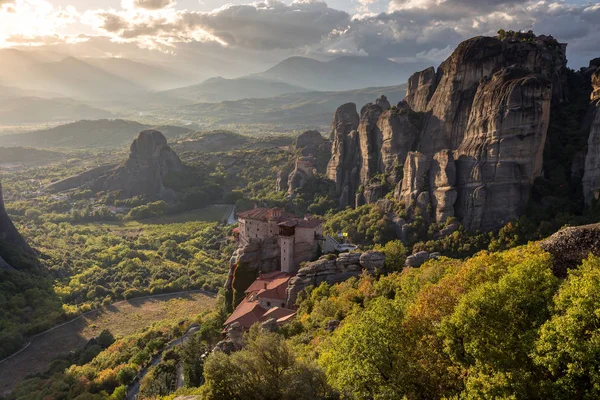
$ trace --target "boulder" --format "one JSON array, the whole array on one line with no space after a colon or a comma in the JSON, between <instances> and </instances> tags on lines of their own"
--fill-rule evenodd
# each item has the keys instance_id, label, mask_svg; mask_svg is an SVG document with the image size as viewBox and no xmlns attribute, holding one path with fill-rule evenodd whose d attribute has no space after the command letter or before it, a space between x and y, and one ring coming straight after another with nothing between
<instances>
[{"instance_id":1,"label":"boulder","mask_svg":"<svg viewBox=\"0 0 600 400\"><path fill-rule=\"evenodd\" d=\"M365 269L369 271L380 270L384 268L385 262L385 253L378 251L370 250L361 254L360 259L360 265Z\"/></svg>"},{"instance_id":2,"label":"boulder","mask_svg":"<svg viewBox=\"0 0 600 400\"><path fill-rule=\"evenodd\" d=\"M405 266L410 267L419 267L424 264L424 263L430 259L430 255L428 252L422 251L421 251L407 257L405 261Z\"/></svg>"},{"instance_id":3,"label":"boulder","mask_svg":"<svg viewBox=\"0 0 600 400\"><path fill-rule=\"evenodd\" d=\"M577 268L585 258L586 259L590 253L600 257L600 224L593 224L582 226L565 228L556 233L540 243L540 247L551 254L553 258L554 273L558 276L565 277L569 269Z\"/></svg>"},{"instance_id":4,"label":"boulder","mask_svg":"<svg viewBox=\"0 0 600 400\"><path fill-rule=\"evenodd\" d=\"M313 130L309 130L311 131L306 131L298 136L296 139L295 145L296 149L300 149L309 146L318 146L323 143L324 139L320 132Z\"/></svg>"}]
</instances>

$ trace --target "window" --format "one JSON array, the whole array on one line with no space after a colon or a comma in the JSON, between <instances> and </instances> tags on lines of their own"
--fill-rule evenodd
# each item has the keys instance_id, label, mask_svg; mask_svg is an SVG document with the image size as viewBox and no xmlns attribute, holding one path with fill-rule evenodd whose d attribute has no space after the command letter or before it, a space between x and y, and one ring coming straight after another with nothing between
<instances>
[{"instance_id":1,"label":"window","mask_svg":"<svg viewBox=\"0 0 600 400\"><path fill-rule=\"evenodd\" d=\"M285 303L281 303L281 307L284 308L285 307Z\"/></svg>"},{"instance_id":2,"label":"window","mask_svg":"<svg viewBox=\"0 0 600 400\"><path fill-rule=\"evenodd\" d=\"M267 306L270 307L271 305L271 303L269 302L267 302Z\"/></svg>"}]
</instances>

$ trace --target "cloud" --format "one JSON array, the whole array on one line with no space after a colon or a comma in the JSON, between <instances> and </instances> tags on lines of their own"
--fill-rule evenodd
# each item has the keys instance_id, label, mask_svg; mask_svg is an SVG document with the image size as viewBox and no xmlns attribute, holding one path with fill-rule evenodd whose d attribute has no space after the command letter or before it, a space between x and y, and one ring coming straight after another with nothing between
<instances>
[{"instance_id":1,"label":"cloud","mask_svg":"<svg viewBox=\"0 0 600 400\"><path fill-rule=\"evenodd\" d=\"M277 0L266 0L260 2L244 5L226 5L212 12L177 11L173 9L163 9L151 14L127 10L121 11L107 10L90 12L86 21L91 21L98 28L118 39L127 40L141 39L166 43L172 43L194 41L213 41L225 45L260 50L295 49L316 44L337 28L347 26L350 21L350 14L330 8L323 1L313 0L297 0L289 5Z\"/></svg>"},{"instance_id":2,"label":"cloud","mask_svg":"<svg viewBox=\"0 0 600 400\"><path fill-rule=\"evenodd\" d=\"M219 51L230 56L234 53L240 54L240 63L296 55L330 58L342 54L367 55L389 58L398 61L422 61L434 65L439 63L462 41L475 35L494 35L499 29L532 30L539 34L552 34L560 41L569 42L568 55L574 67L582 66L591 58L600 56L597 39L600 35L600 3L582 4L559 0L391 0L384 6L385 12L376 14L367 10L382 6L383 0L356 0L359 13L353 16L344 11L333 9L321 0L257 0L253 3L225 5L211 12L197 12L176 8L176 0L122 0L120 9L106 9L88 10L82 16L71 10L53 7L45 0L0 0L4 5L0 12L0 46L3 38L13 37L12 42L26 43L28 37L37 43L44 42L40 37L46 31L50 42L57 42L62 32L60 27L77 24L90 30L85 33L107 38L107 42L125 44L139 48L183 53L193 47L201 55L203 46L218 58ZM28 23L19 23L6 11L7 7L16 9Z\"/></svg>"},{"instance_id":3,"label":"cloud","mask_svg":"<svg viewBox=\"0 0 600 400\"><path fill-rule=\"evenodd\" d=\"M176 6L176 0L122 0L122 7L127 9L136 8L148 10L158 10L166 8Z\"/></svg>"}]
</instances>

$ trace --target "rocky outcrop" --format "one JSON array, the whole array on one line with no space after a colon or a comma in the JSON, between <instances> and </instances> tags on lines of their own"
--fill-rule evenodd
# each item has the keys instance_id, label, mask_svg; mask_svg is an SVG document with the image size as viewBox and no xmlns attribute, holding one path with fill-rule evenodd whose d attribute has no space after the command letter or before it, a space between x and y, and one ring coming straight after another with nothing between
<instances>
[{"instance_id":1,"label":"rocky outcrop","mask_svg":"<svg viewBox=\"0 0 600 400\"><path fill-rule=\"evenodd\" d=\"M164 186L165 179L171 174L185 173L185 167L175 152L168 146L167 141L163 134L155 130L148 130L140 133L131 145L129 158L121 165L104 176L96 180L92 185L98 190L120 190L124 196L129 197L142 194L147 195L156 195L166 199L174 198L174 191Z\"/></svg>"},{"instance_id":2,"label":"rocky outcrop","mask_svg":"<svg viewBox=\"0 0 600 400\"><path fill-rule=\"evenodd\" d=\"M293 197L295 195L296 191L303 187L308 183L309 179L314 176L313 159L311 156L307 156L303 157L299 157L296 162L295 167L291 174L289 175L287 187L288 187L288 194Z\"/></svg>"},{"instance_id":3,"label":"rocky outcrop","mask_svg":"<svg viewBox=\"0 0 600 400\"><path fill-rule=\"evenodd\" d=\"M340 207L344 208L349 205L354 205L353 198L359 187L359 182L361 163L358 134L359 116L354 103L348 103L338 108L334 116L331 128L330 139L332 142L332 155L326 171L327 177L335 182Z\"/></svg>"},{"instance_id":4,"label":"rocky outcrop","mask_svg":"<svg viewBox=\"0 0 600 400\"><path fill-rule=\"evenodd\" d=\"M406 102L401 102L393 109L383 112L376 125L381 133L381 164L378 169L389 177L389 183L393 185L403 178L400 173L409 152L414 148L419 136L420 130L421 116L413 112Z\"/></svg>"},{"instance_id":5,"label":"rocky outcrop","mask_svg":"<svg viewBox=\"0 0 600 400\"><path fill-rule=\"evenodd\" d=\"M456 213L468 230L490 230L503 225L510 220L516 219L524 212L533 180L542 174L543 151L549 122L552 91L551 81L542 75L532 73L530 69L518 67L508 67L494 74L488 82L479 86L471 110L467 128L456 151L457 163L457 185L458 195Z\"/></svg>"},{"instance_id":6,"label":"rocky outcrop","mask_svg":"<svg viewBox=\"0 0 600 400\"><path fill-rule=\"evenodd\" d=\"M286 167L279 171L277 175L276 184L276 191L281 192L288 191L288 183L290 172L290 170Z\"/></svg>"},{"instance_id":7,"label":"rocky outcrop","mask_svg":"<svg viewBox=\"0 0 600 400\"><path fill-rule=\"evenodd\" d=\"M291 278L287 290L287 308L293 308L294 307L298 294L310 286L317 286L324 282L331 284L340 283L352 277L359 276L365 271L368 273L372 273L383 268L385 263L385 254L375 251L369 251L362 253L341 253L338 258L331 258L331 255L323 256L318 260L304 265L300 269L295 277Z\"/></svg>"},{"instance_id":8,"label":"rocky outcrop","mask_svg":"<svg viewBox=\"0 0 600 400\"><path fill-rule=\"evenodd\" d=\"M390 109L391 107L391 105L385 95L382 95L377 99L375 104L380 107L383 111L386 111Z\"/></svg>"},{"instance_id":9,"label":"rocky outcrop","mask_svg":"<svg viewBox=\"0 0 600 400\"><path fill-rule=\"evenodd\" d=\"M355 206L376 201L388 191L381 181L373 182L373 178L379 175L385 175L386 180L385 184L392 187L402 178L401 171L406 156L414 147L419 134L422 117L411 110L407 103L403 102L391 108L383 95L375 104L369 103L362 108L358 122L356 120L357 115L348 111L348 105L343 106L336 113L332 126L332 156L327 171L328 178L335 181L340 207ZM345 116L349 119L344 123L339 121L339 116Z\"/></svg>"},{"instance_id":10,"label":"rocky outcrop","mask_svg":"<svg viewBox=\"0 0 600 400\"><path fill-rule=\"evenodd\" d=\"M598 66L596 71L592 76L592 88L591 101L594 102L600 100L600 66L599 68Z\"/></svg>"},{"instance_id":11,"label":"rocky outcrop","mask_svg":"<svg viewBox=\"0 0 600 400\"><path fill-rule=\"evenodd\" d=\"M491 37L479 37L464 41L436 71L432 68L417 73L410 78L405 102L386 111L376 104L368 104L361 112L358 128L358 141L348 146L349 133L341 136L335 128L331 134L347 140L334 142L330 178L336 180L341 206L355 205L376 200L378 188L370 188L372 178L383 174L390 189L395 187L395 196L404 203L410 211L421 209L431 221L443 222L454 215L470 230L492 230L521 215L528 200L533 181L542 174L542 160L552 101L561 102L562 76L566 66L565 47L546 35L524 41L517 35L502 39ZM353 205L349 194L358 192ZM354 164L344 164L341 159L352 160Z\"/></svg>"},{"instance_id":12,"label":"rocky outcrop","mask_svg":"<svg viewBox=\"0 0 600 400\"><path fill-rule=\"evenodd\" d=\"M225 289L231 289L236 274L238 270L242 273L258 276L258 272L267 273L280 269L281 250L276 237L271 237L263 240L255 239L251 239L248 243L237 248L234 252L230 260L230 269L228 277L225 284Z\"/></svg>"},{"instance_id":13,"label":"rocky outcrop","mask_svg":"<svg viewBox=\"0 0 600 400\"><path fill-rule=\"evenodd\" d=\"M585 203L589 206L600 197L600 68L598 68L591 78L592 82L592 87L591 102L592 100L591 111L593 117L588 140L588 149L584 167L584 175L582 181Z\"/></svg>"},{"instance_id":14,"label":"rocky outcrop","mask_svg":"<svg viewBox=\"0 0 600 400\"><path fill-rule=\"evenodd\" d=\"M296 150L301 150L303 156L315 155L319 151L320 147L324 142L324 139L320 132L314 130L310 131L307 131L299 135L296 139L295 146Z\"/></svg>"},{"instance_id":15,"label":"rocky outcrop","mask_svg":"<svg viewBox=\"0 0 600 400\"><path fill-rule=\"evenodd\" d=\"M425 112L437 85L435 68L431 67L427 69L416 73L411 76L408 81L408 87L405 101L408 103L411 109L418 112Z\"/></svg>"},{"instance_id":16,"label":"rocky outcrop","mask_svg":"<svg viewBox=\"0 0 600 400\"><path fill-rule=\"evenodd\" d=\"M2 250L12 249L16 249L24 253L34 255L35 253L16 228L8 215L5 208L1 183L0 186L0 267L8 268L8 263L3 258Z\"/></svg>"},{"instance_id":17,"label":"rocky outcrop","mask_svg":"<svg viewBox=\"0 0 600 400\"><path fill-rule=\"evenodd\" d=\"M540 243L540 247L552 255L555 274L562 277L566 276L568 270L576 268L581 264L582 260L586 259L590 253L600 257L600 224L565 228Z\"/></svg>"}]
</instances>

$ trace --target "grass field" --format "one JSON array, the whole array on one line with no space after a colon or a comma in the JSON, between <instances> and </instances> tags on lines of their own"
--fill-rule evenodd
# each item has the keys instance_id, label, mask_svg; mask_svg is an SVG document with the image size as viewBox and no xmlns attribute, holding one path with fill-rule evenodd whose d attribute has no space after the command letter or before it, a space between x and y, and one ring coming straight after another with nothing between
<instances>
[{"instance_id":1,"label":"grass field","mask_svg":"<svg viewBox=\"0 0 600 400\"><path fill-rule=\"evenodd\" d=\"M200 293L191 293L187 294L174 294L150 298L134 299L130 301L117 303L103 310L91 313L77 320L46 333L34 339L28 348L14 357L0 364L0 396L9 394L17 383L28 375L46 371L51 361L57 356L74 350L83 345L90 339L99 335L102 330L107 329L116 337L128 335L154 323L167 320L176 321L192 317L204 311L214 307L215 301L213 297Z\"/></svg>"}]
</instances>

